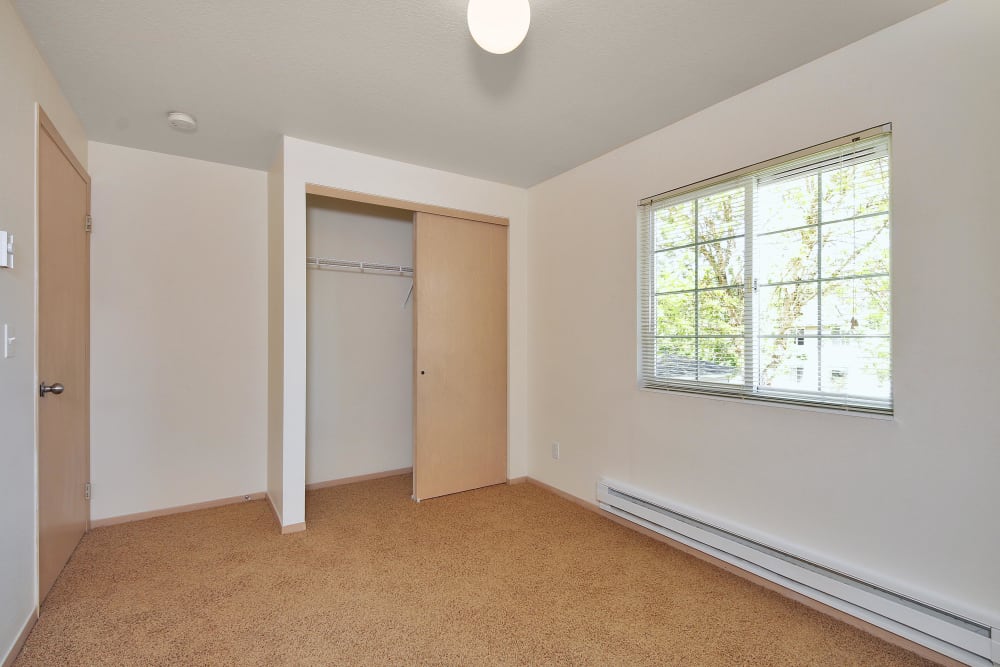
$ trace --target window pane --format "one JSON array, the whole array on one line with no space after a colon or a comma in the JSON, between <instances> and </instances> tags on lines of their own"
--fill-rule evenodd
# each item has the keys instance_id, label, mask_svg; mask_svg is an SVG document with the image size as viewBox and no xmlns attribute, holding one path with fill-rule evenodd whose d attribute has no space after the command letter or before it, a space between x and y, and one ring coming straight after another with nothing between
<instances>
[{"instance_id":1,"label":"window pane","mask_svg":"<svg viewBox=\"0 0 1000 667\"><path fill-rule=\"evenodd\" d=\"M699 380L703 381L736 384L744 384L744 340L740 338L702 338L699 342Z\"/></svg>"},{"instance_id":2,"label":"window pane","mask_svg":"<svg viewBox=\"0 0 1000 667\"><path fill-rule=\"evenodd\" d=\"M746 189L741 187L707 196L698 200L698 241L704 241L744 234L745 208Z\"/></svg>"},{"instance_id":3,"label":"window pane","mask_svg":"<svg viewBox=\"0 0 1000 667\"><path fill-rule=\"evenodd\" d=\"M775 338L777 339L761 339L759 363L760 367L759 382L762 387L777 389L815 391L819 388L818 363L818 344L816 338Z\"/></svg>"},{"instance_id":4,"label":"window pane","mask_svg":"<svg viewBox=\"0 0 1000 667\"><path fill-rule=\"evenodd\" d=\"M823 191L822 216L823 221L837 220L871 213L889 211L889 186L888 157L878 159L838 169L827 171L822 174L822 187Z\"/></svg>"},{"instance_id":5,"label":"window pane","mask_svg":"<svg viewBox=\"0 0 1000 667\"><path fill-rule=\"evenodd\" d=\"M690 244L695 242L694 201L690 201L654 210L654 241L655 249L659 249Z\"/></svg>"},{"instance_id":6,"label":"window pane","mask_svg":"<svg viewBox=\"0 0 1000 667\"><path fill-rule=\"evenodd\" d=\"M759 335L818 334L818 314L817 283L813 282L771 287L760 287L758 293Z\"/></svg>"},{"instance_id":7,"label":"window pane","mask_svg":"<svg viewBox=\"0 0 1000 667\"><path fill-rule=\"evenodd\" d=\"M806 280L818 278L818 236L816 227L760 236L756 241L757 249L757 262L753 268L759 284Z\"/></svg>"},{"instance_id":8,"label":"window pane","mask_svg":"<svg viewBox=\"0 0 1000 667\"><path fill-rule=\"evenodd\" d=\"M743 237L739 237L715 243L708 243L697 246L698 258L699 287L705 288L735 285L742 285L744 281L744 257L745 241Z\"/></svg>"},{"instance_id":9,"label":"window pane","mask_svg":"<svg viewBox=\"0 0 1000 667\"><path fill-rule=\"evenodd\" d=\"M687 389L702 382L706 391L769 400L837 404L843 407L891 413L890 306L890 204L888 135L859 138L824 151L799 152L794 160L771 160L768 167L726 182L686 188L679 196L654 202L649 216L646 199L640 206L640 244L648 254L641 258L642 370L646 387Z\"/></svg>"},{"instance_id":10,"label":"window pane","mask_svg":"<svg viewBox=\"0 0 1000 667\"><path fill-rule=\"evenodd\" d=\"M890 334L890 297L888 276L878 278L849 279L824 282L822 290L822 322L824 335Z\"/></svg>"},{"instance_id":11,"label":"window pane","mask_svg":"<svg viewBox=\"0 0 1000 667\"><path fill-rule=\"evenodd\" d=\"M695 343L693 339L667 339L656 339L656 356L655 360L656 368L655 373L657 377L694 380L696 370Z\"/></svg>"},{"instance_id":12,"label":"window pane","mask_svg":"<svg viewBox=\"0 0 1000 667\"><path fill-rule=\"evenodd\" d=\"M818 221L818 177L815 174L760 186L757 193L757 211L754 223L757 233L764 233L810 225L815 225Z\"/></svg>"},{"instance_id":13,"label":"window pane","mask_svg":"<svg viewBox=\"0 0 1000 667\"><path fill-rule=\"evenodd\" d=\"M694 289L694 281L695 275L694 258L696 249L692 247L678 250L663 250L653 255L656 263L656 291L660 293Z\"/></svg>"},{"instance_id":14,"label":"window pane","mask_svg":"<svg viewBox=\"0 0 1000 667\"><path fill-rule=\"evenodd\" d=\"M661 336L694 335L695 331L695 293L685 293L656 297L657 308L656 335Z\"/></svg>"},{"instance_id":15,"label":"window pane","mask_svg":"<svg viewBox=\"0 0 1000 667\"><path fill-rule=\"evenodd\" d=\"M740 287L727 289L703 291L698 294L698 327L700 335L742 335L744 330L744 290Z\"/></svg>"},{"instance_id":16,"label":"window pane","mask_svg":"<svg viewBox=\"0 0 1000 667\"><path fill-rule=\"evenodd\" d=\"M889 398L891 391L890 370L890 342L888 338L845 338L822 339L822 358L823 390L836 393L843 393L876 398Z\"/></svg>"},{"instance_id":17,"label":"window pane","mask_svg":"<svg viewBox=\"0 0 1000 667\"><path fill-rule=\"evenodd\" d=\"M887 215L828 224L823 227L822 268L823 277L832 277L884 273L889 273L890 236L889 231L889 219Z\"/></svg>"},{"instance_id":18,"label":"window pane","mask_svg":"<svg viewBox=\"0 0 1000 667\"><path fill-rule=\"evenodd\" d=\"M695 254L697 250L693 247L683 249L662 251L655 254L656 290L659 293L690 289L695 288Z\"/></svg>"}]
</instances>

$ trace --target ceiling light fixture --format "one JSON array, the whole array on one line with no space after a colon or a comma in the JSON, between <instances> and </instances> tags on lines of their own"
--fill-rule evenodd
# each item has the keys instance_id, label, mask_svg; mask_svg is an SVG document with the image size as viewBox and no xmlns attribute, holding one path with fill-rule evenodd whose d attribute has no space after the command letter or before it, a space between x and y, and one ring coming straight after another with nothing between
<instances>
[{"instance_id":1,"label":"ceiling light fixture","mask_svg":"<svg viewBox=\"0 0 1000 667\"><path fill-rule=\"evenodd\" d=\"M469 0L467 15L469 28L473 38L479 46L488 52L496 54L506 54L517 48L523 41L528 31L530 23L530 6L528 0Z\"/></svg>"},{"instance_id":2,"label":"ceiling light fixture","mask_svg":"<svg viewBox=\"0 0 1000 667\"><path fill-rule=\"evenodd\" d=\"M197 121L189 114L183 112L174 111L167 113L168 124L173 128L180 131L189 132L194 132L197 128Z\"/></svg>"}]
</instances>

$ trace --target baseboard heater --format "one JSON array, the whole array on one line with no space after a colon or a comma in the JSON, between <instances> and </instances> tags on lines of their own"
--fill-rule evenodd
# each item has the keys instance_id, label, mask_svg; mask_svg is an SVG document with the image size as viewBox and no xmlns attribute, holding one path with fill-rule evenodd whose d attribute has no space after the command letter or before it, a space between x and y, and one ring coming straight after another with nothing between
<instances>
[{"instance_id":1,"label":"baseboard heater","mask_svg":"<svg viewBox=\"0 0 1000 667\"><path fill-rule=\"evenodd\" d=\"M763 543L696 517L689 512L623 484L603 479L598 482L597 497L602 509L802 594L964 663L986 667L1000 664L1000 629L890 590Z\"/></svg>"}]
</instances>

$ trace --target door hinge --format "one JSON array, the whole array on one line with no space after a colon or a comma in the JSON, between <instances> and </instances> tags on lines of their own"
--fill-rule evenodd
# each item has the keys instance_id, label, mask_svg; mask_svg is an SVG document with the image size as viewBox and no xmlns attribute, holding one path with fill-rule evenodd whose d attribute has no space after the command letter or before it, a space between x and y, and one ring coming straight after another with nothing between
<instances>
[{"instance_id":1,"label":"door hinge","mask_svg":"<svg viewBox=\"0 0 1000 667\"><path fill-rule=\"evenodd\" d=\"M85 232L92 233L93 229L93 221L91 215L87 215L85 219Z\"/></svg>"},{"instance_id":2,"label":"door hinge","mask_svg":"<svg viewBox=\"0 0 1000 667\"><path fill-rule=\"evenodd\" d=\"M92 490L91 483L87 482L84 486L84 496L87 501L91 500Z\"/></svg>"}]
</instances>

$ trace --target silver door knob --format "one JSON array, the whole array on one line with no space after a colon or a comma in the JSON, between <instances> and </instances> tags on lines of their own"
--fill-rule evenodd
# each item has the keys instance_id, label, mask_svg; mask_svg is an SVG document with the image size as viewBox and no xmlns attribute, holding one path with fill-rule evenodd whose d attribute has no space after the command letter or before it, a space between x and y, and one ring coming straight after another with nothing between
<instances>
[{"instance_id":1,"label":"silver door knob","mask_svg":"<svg viewBox=\"0 0 1000 667\"><path fill-rule=\"evenodd\" d=\"M46 385L43 381L39 387L39 395L44 398L47 393L58 395L64 393L64 386L60 383L55 383L51 385Z\"/></svg>"}]
</instances>

